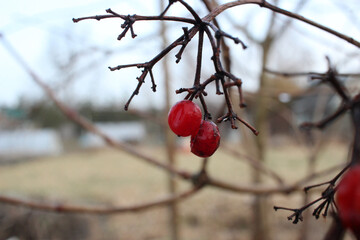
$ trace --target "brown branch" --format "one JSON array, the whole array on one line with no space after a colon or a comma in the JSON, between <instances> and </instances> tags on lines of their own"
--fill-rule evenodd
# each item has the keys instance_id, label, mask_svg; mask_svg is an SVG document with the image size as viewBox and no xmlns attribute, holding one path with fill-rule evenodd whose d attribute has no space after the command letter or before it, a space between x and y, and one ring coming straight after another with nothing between
<instances>
[{"instance_id":1,"label":"brown branch","mask_svg":"<svg viewBox=\"0 0 360 240\"><path fill-rule=\"evenodd\" d=\"M311 72L289 72L277 71L266 68L263 70L268 73L285 77L291 77L304 76L308 76L312 78L313 76L316 77L323 77L324 75L323 73Z\"/></svg>"},{"instance_id":2,"label":"brown branch","mask_svg":"<svg viewBox=\"0 0 360 240\"><path fill-rule=\"evenodd\" d=\"M200 30L199 33L198 47L197 58L196 71L195 73L194 86L199 86L200 84L201 72L202 62L203 50L204 32L203 30Z\"/></svg>"},{"instance_id":3,"label":"brown branch","mask_svg":"<svg viewBox=\"0 0 360 240\"><path fill-rule=\"evenodd\" d=\"M208 23L211 28L212 28L214 32L218 32L221 35L225 37L227 37L233 40L236 44L240 43L242 45L243 49L246 49L247 47L244 43L244 42L237 38L235 38L228 34L220 30L220 26L216 18L213 19L214 24L210 23L211 22ZM227 45L223 40L221 44L224 52L225 59L225 68L228 70L230 70L230 60L229 51L230 49L228 45ZM218 5L215 1L211 2L215 4L216 6L212 6L212 4L207 0L202 0L206 7L209 12L213 12L212 11L214 7L218 6Z\"/></svg>"},{"instance_id":4,"label":"brown branch","mask_svg":"<svg viewBox=\"0 0 360 240\"><path fill-rule=\"evenodd\" d=\"M207 185L215 187L224 190L240 193L248 193L257 195L270 194L287 194L295 192L303 192L304 188L302 186L308 182L314 180L315 178L322 177L331 173L339 169L340 168L344 168L344 164L343 164L328 168L313 174L309 176L305 176L305 177L291 184L285 184L277 186L273 186L256 184L257 185L251 184L236 184L230 183L210 177L208 177L208 181Z\"/></svg>"},{"instance_id":5,"label":"brown branch","mask_svg":"<svg viewBox=\"0 0 360 240\"><path fill-rule=\"evenodd\" d=\"M183 29L184 35L183 35L184 37L183 42L180 44L182 45L178 53L175 55L176 59L176 63L179 63L182 57L182 55L186 47L190 41L191 40L189 36L188 28L186 27L181 28Z\"/></svg>"},{"instance_id":6,"label":"brown branch","mask_svg":"<svg viewBox=\"0 0 360 240\"><path fill-rule=\"evenodd\" d=\"M162 16L164 17L158 16L149 16L133 15L134 20L137 21L171 21L187 23L191 24L195 24L196 22L195 20L188 18L177 17L171 16ZM127 18L127 15L123 15L117 14L116 15L112 14L107 14L105 15L99 15L84 17L78 18L74 18L72 19L74 23L76 23L85 20L97 20L99 21L103 19L116 18L120 18L124 20Z\"/></svg>"},{"instance_id":7,"label":"brown branch","mask_svg":"<svg viewBox=\"0 0 360 240\"><path fill-rule=\"evenodd\" d=\"M210 186L224 190L231 191L229 192L244 193L258 195L262 195L277 194L281 193L282 194L286 193L290 193L298 191L302 191L302 188L299 186L294 184L292 185L286 185L274 186L255 184L257 185L246 183L248 184L235 184L216 179L209 176L208 179L207 185Z\"/></svg>"},{"instance_id":8,"label":"brown branch","mask_svg":"<svg viewBox=\"0 0 360 240\"><path fill-rule=\"evenodd\" d=\"M289 72L277 71L266 68L265 67L265 71L268 73L286 77L306 76L308 76L311 78L316 77L317 79L325 76L325 74L324 73L312 72ZM360 77L360 73L337 73L336 76L341 77Z\"/></svg>"},{"instance_id":9,"label":"brown branch","mask_svg":"<svg viewBox=\"0 0 360 240\"><path fill-rule=\"evenodd\" d=\"M215 17L224 11L230 8L246 4L256 4L260 6L271 10L274 12L293 18L308 24L338 37L342 39L355 46L360 48L360 42L344 34L338 32L330 28L315 22L298 14L279 8L271 4L264 0L239 0L235 1L229 2L212 9L214 10L202 19L208 22L212 21Z\"/></svg>"},{"instance_id":10,"label":"brown branch","mask_svg":"<svg viewBox=\"0 0 360 240\"><path fill-rule=\"evenodd\" d=\"M169 3L168 4L159 16L162 18L164 17L164 16L167 12L173 3L174 3L178 0L169 0ZM162 7L164 6L162 5L161 5Z\"/></svg>"},{"instance_id":11,"label":"brown branch","mask_svg":"<svg viewBox=\"0 0 360 240\"><path fill-rule=\"evenodd\" d=\"M201 23L202 21L201 19L195 10L188 4L184 1L182 0L178 0L178 2L180 2L192 15L197 23Z\"/></svg>"},{"instance_id":12,"label":"brown branch","mask_svg":"<svg viewBox=\"0 0 360 240\"><path fill-rule=\"evenodd\" d=\"M185 199L193 195L199 191L202 187L195 187L182 193L169 196L163 198L141 203L128 206L88 206L82 205L60 204L53 204L45 202L39 202L27 200L19 198L0 195L0 202L2 203L24 207L43 211L47 211L63 213L93 214L115 214L129 212L134 212L146 210L150 209L154 207L164 206L174 202L180 201Z\"/></svg>"},{"instance_id":13,"label":"brown branch","mask_svg":"<svg viewBox=\"0 0 360 240\"><path fill-rule=\"evenodd\" d=\"M300 181L292 185L275 187L245 184L243 185L236 185L212 178L209 177L206 173L206 167L208 160L204 158L201 169L199 174L192 176L191 180L194 180L194 176L196 181L192 181L197 184L191 189L182 193L143 203L136 204L128 206L88 206L82 205L60 204L53 204L45 202L39 202L27 200L19 198L2 195L0 195L0 202L2 203L14 205L43 211L47 211L65 213L94 214L115 214L127 212L134 212L146 210L156 207L164 206L174 202L183 200L195 194L204 186L211 186L225 190L239 193L262 194L288 193L296 191L303 191L299 184L305 182L305 180ZM330 169L317 173L320 175L329 171ZM307 180L312 180L308 178Z\"/></svg>"}]
</instances>

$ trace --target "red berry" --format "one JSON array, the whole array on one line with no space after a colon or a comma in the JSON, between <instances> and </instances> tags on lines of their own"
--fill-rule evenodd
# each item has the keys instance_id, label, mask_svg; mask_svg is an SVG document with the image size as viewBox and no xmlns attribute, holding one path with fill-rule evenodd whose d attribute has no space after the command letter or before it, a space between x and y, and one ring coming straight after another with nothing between
<instances>
[{"instance_id":1,"label":"red berry","mask_svg":"<svg viewBox=\"0 0 360 240\"><path fill-rule=\"evenodd\" d=\"M338 208L340 218L342 222L345 227L351 229L356 236L360 238L360 164L349 169L345 174L339 184L337 190L337 196L336 201Z\"/></svg>"},{"instance_id":2,"label":"red berry","mask_svg":"<svg viewBox=\"0 0 360 240\"><path fill-rule=\"evenodd\" d=\"M189 136L195 134L198 130L200 126L202 119L202 115L201 110L198 105L189 100L184 100L175 104L170 110L168 116L168 122L169 126L173 132L179 136Z\"/></svg>"},{"instance_id":3,"label":"red berry","mask_svg":"<svg viewBox=\"0 0 360 240\"><path fill-rule=\"evenodd\" d=\"M203 120L201 123L199 130L196 135L192 135L191 140L191 152L200 157L208 157L212 155L217 149L220 143L220 134L218 128L214 122L210 121Z\"/></svg>"}]
</instances>

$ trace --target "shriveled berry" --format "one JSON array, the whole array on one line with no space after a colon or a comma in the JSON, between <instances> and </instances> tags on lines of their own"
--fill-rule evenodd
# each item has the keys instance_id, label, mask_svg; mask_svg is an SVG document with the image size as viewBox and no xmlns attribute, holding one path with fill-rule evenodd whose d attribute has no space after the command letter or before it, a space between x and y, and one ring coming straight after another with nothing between
<instances>
[{"instance_id":1,"label":"shriveled berry","mask_svg":"<svg viewBox=\"0 0 360 240\"><path fill-rule=\"evenodd\" d=\"M215 123L211 121L203 120L201 123L199 130L195 135L192 135L191 140L191 152L200 157L208 157L212 155L216 151L219 146L220 142L220 134L218 128Z\"/></svg>"},{"instance_id":2,"label":"shriveled berry","mask_svg":"<svg viewBox=\"0 0 360 240\"><path fill-rule=\"evenodd\" d=\"M176 103L170 110L168 116L168 123L170 128L173 132L179 136L189 136L195 134L198 130L200 126L202 119L202 115L200 107L191 101L189 100L183 100Z\"/></svg>"},{"instance_id":3,"label":"shriveled berry","mask_svg":"<svg viewBox=\"0 0 360 240\"><path fill-rule=\"evenodd\" d=\"M336 199L336 203L338 207L339 215L342 222L343 226L352 230L355 235L359 238L360 236L360 164L349 169L345 174L341 180L338 185Z\"/></svg>"}]
</instances>

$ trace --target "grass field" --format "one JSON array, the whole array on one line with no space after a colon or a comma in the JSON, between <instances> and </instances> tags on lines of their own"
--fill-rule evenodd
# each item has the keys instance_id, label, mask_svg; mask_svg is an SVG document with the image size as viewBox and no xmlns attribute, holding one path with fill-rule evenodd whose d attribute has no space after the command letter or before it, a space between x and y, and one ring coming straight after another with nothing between
<instances>
[{"instance_id":1,"label":"grass field","mask_svg":"<svg viewBox=\"0 0 360 240\"><path fill-rule=\"evenodd\" d=\"M147 164L142 161L122 152L110 149L99 149L95 150L75 152L56 157L38 159L19 164L0 166L0 190L2 194L18 196L34 199L46 199L71 203L129 205L160 197L166 194L166 174L162 171ZM182 237L187 240L193 240L250 239L249 232L252 224L250 210L253 196L245 194L237 194L210 188L206 188L196 195L180 204L180 218ZM93 239L155 239L164 240L168 238L167 208L158 208L139 213L130 213L114 216L88 217L93 219ZM306 173L309 151L304 146L291 146L271 148L267 155L267 165L278 173L288 181L293 182L303 177ZM288 195L276 195L269 197L270 221L275 239L295 239L302 227L302 223L294 225L286 219L288 212L272 212L272 205L279 205L293 207L298 207L302 205L302 193ZM210 160L209 171L212 176L234 183L246 183L251 181L251 171L247 164L220 149ZM316 169L322 169L339 164L347 158L348 151L347 146L334 143L329 145L322 151L316 164ZM180 152L176 155L179 168L195 171L200 168L200 160L192 155L184 152ZM315 220L310 218L313 239L320 239L331 222L320 218L314 225ZM165 150L158 147L139 147L140 150L165 162ZM187 188L188 184L181 184L179 188ZM269 179L267 184L274 184Z\"/></svg>"}]
</instances>

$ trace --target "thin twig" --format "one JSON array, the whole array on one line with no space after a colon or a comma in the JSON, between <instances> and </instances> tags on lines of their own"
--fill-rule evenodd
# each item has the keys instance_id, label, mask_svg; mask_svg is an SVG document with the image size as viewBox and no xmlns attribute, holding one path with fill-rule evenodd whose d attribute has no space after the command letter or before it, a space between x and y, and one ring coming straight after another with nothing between
<instances>
[{"instance_id":1,"label":"thin twig","mask_svg":"<svg viewBox=\"0 0 360 240\"><path fill-rule=\"evenodd\" d=\"M135 21L170 21L181 22L185 23L194 24L197 22L192 19L179 17L169 16L160 17L162 16L147 16L135 15L133 16ZM121 15L119 14L115 15L111 14L108 14L104 15L99 15L84 17L78 18L74 18L72 19L74 23L76 23L85 20L92 20L90 19L97 20L116 18L120 18L124 20L126 19L127 15Z\"/></svg>"}]
</instances>

